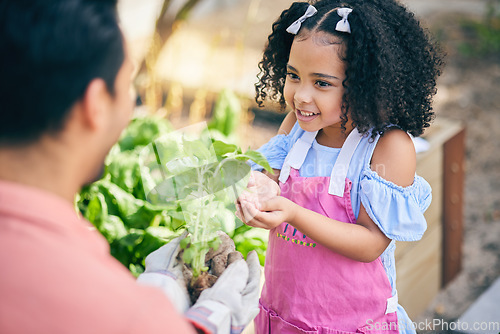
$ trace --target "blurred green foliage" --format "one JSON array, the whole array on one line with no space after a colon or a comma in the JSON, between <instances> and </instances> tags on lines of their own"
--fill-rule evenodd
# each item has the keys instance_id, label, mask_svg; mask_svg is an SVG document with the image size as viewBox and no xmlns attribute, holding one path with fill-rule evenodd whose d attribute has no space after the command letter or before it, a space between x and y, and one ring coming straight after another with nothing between
<instances>
[{"instance_id":1,"label":"blurred green foliage","mask_svg":"<svg viewBox=\"0 0 500 334\"><path fill-rule=\"evenodd\" d=\"M219 229L225 232L235 241L236 248L245 256L252 249L256 249L263 265L267 240L267 231L251 228L243 224L234 214L234 194L246 186L245 178L249 172L249 166L245 163L249 159L270 169L265 159L260 153L250 150L244 152L236 145L213 139L214 131L220 133L220 138L228 138L237 130L233 120L238 118L233 107L239 107L231 94L225 93L220 99L216 117L210 124L210 129L195 138L188 138L175 131L167 120L153 116L135 118L125 130L119 141L111 150L106 159L103 177L82 190L77 199L76 205L79 210L109 242L112 254L136 276L144 271L144 260L147 255L172 239L180 235L187 229L190 233L186 241L191 243L190 250L185 250L184 255L187 262L198 261L198 267L202 269L204 256L209 247L218 246L214 236ZM227 195L232 192L233 197Z\"/></svg>"},{"instance_id":2,"label":"blurred green foliage","mask_svg":"<svg viewBox=\"0 0 500 334\"><path fill-rule=\"evenodd\" d=\"M466 34L466 41L461 44L459 48L462 54L469 57L486 56L493 55L500 56L500 0L490 0L487 4L486 13L481 21L465 20L462 23L462 28Z\"/></svg>"}]
</instances>

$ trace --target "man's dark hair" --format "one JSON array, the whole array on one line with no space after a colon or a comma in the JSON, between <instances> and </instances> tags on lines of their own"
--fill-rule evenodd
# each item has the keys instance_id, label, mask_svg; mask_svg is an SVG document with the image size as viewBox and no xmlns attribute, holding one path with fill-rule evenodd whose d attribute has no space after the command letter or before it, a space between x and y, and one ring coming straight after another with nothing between
<instances>
[{"instance_id":1,"label":"man's dark hair","mask_svg":"<svg viewBox=\"0 0 500 334\"><path fill-rule=\"evenodd\" d=\"M443 64L441 51L415 17L395 0L312 0L308 2L294 2L289 9L285 10L273 25L273 30L268 40L260 66L259 81L256 85L256 101L261 105L267 98L279 102L284 110L286 104L283 93L290 51L294 38L303 39L313 32L323 32L329 34L342 45L340 57L346 64L346 78L343 83L345 89L342 108L342 126L344 127L349 117L360 132L366 133L371 129L372 136L381 133L391 125L395 125L415 136L420 135L433 119L432 98L436 91L436 78L441 72ZM317 8L317 14L305 20L297 36L286 32L287 27L304 14L310 3ZM341 18L337 12L337 8L346 7L353 9L348 18L352 33L338 32L335 27Z\"/></svg>"},{"instance_id":2,"label":"man's dark hair","mask_svg":"<svg viewBox=\"0 0 500 334\"><path fill-rule=\"evenodd\" d=\"M54 134L61 130L71 107L82 97L89 83L96 78L103 78L110 93L114 95L114 84L116 76L124 60L124 50L123 37L118 24L115 0L0 0L0 145L13 145L31 143L46 133Z\"/></svg>"}]
</instances>

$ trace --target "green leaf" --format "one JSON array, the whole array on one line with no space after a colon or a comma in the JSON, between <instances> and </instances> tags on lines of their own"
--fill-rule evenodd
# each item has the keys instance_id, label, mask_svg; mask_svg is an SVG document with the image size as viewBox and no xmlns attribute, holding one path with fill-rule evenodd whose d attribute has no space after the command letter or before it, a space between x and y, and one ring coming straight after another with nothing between
<instances>
[{"instance_id":1,"label":"green leaf","mask_svg":"<svg viewBox=\"0 0 500 334\"><path fill-rule=\"evenodd\" d=\"M176 159L185 156L182 152L182 147L178 138L175 138L173 134L168 134L161 137L156 140L152 144L147 146L141 154L141 156L145 157L149 157L149 161L153 163L154 166L160 165L164 166L168 162Z\"/></svg>"},{"instance_id":2,"label":"green leaf","mask_svg":"<svg viewBox=\"0 0 500 334\"><path fill-rule=\"evenodd\" d=\"M119 242L124 246L127 247L133 247L141 243L144 237L145 232L142 230L135 229L131 229L127 235L120 239L119 238Z\"/></svg>"},{"instance_id":3,"label":"green leaf","mask_svg":"<svg viewBox=\"0 0 500 334\"><path fill-rule=\"evenodd\" d=\"M233 235L236 227L235 219L236 219L234 212L229 210L225 208L221 208L218 212L218 216L220 219L221 230L223 231L230 236Z\"/></svg>"},{"instance_id":4,"label":"green leaf","mask_svg":"<svg viewBox=\"0 0 500 334\"><path fill-rule=\"evenodd\" d=\"M183 249L187 249L191 241L191 236L189 235L188 234L185 238L181 239L180 246Z\"/></svg>"},{"instance_id":5,"label":"green leaf","mask_svg":"<svg viewBox=\"0 0 500 334\"><path fill-rule=\"evenodd\" d=\"M106 201L104 195L98 192L89 202L84 217L89 221L94 224L94 225L99 231L101 228L101 226L107 217L108 216L107 207Z\"/></svg>"},{"instance_id":6,"label":"green leaf","mask_svg":"<svg viewBox=\"0 0 500 334\"><path fill-rule=\"evenodd\" d=\"M169 211L169 213L168 213L171 219L171 226L173 230L177 230L183 227L185 227L186 223L185 224L184 216L182 212L175 212Z\"/></svg>"},{"instance_id":7,"label":"green leaf","mask_svg":"<svg viewBox=\"0 0 500 334\"><path fill-rule=\"evenodd\" d=\"M127 231L122 220L118 217L113 215L108 215L106 219L102 223L99 228L99 230L108 241L109 242L119 239L127 235Z\"/></svg>"},{"instance_id":8,"label":"green leaf","mask_svg":"<svg viewBox=\"0 0 500 334\"><path fill-rule=\"evenodd\" d=\"M184 262L187 263L192 263L193 260L196 255L197 252L195 248L193 247L189 247L185 249L182 256Z\"/></svg>"},{"instance_id":9,"label":"green leaf","mask_svg":"<svg viewBox=\"0 0 500 334\"><path fill-rule=\"evenodd\" d=\"M240 118L241 110L242 110L241 103L239 99L232 91L226 89L221 91L214 107L213 115L212 119L208 125L209 129L215 129L217 130L226 136L230 136L232 134L236 131Z\"/></svg>"},{"instance_id":10,"label":"green leaf","mask_svg":"<svg viewBox=\"0 0 500 334\"><path fill-rule=\"evenodd\" d=\"M130 263L128 267L130 271L136 278L141 274L144 272L144 268L142 265L138 264L136 264Z\"/></svg>"},{"instance_id":11,"label":"green leaf","mask_svg":"<svg viewBox=\"0 0 500 334\"><path fill-rule=\"evenodd\" d=\"M125 151L114 155L111 159L108 160L108 165L105 171L111 175L111 182L117 185L127 192L133 193L141 180L141 172L139 162L139 153L136 151Z\"/></svg>"},{"instance_id":12,"label":"green leaf","mask_svg":"<svg viewBox=\"0 0 500 334\"><path fill-rule=\"evenodd\" d=\"M229 153L233 153L238 151L238 147L236 145L232 144L228 144L218 140L215 140L212 144L216 155L219 156L223 156Z\"/></svg>"},{"instance_id":13,"label":"green leaf","mask_svg":"<svg viewBox=\"0 0 500 334\"><path fill-rule=\"evenodd\" d=\"M125 219L127 222L127 226L132 228L145 229L150 226L155 218L161 211L152 210L144 205L144 206L139 207L137 211L125 217Z\"/></svg>"},{"instance_id":14,"label":"green leaf","mask_svg":"<svg viewBox=\"0 0 500 334\"><path fill-rule=\"evenodd\" d=\"M216 160L215 153L206 146L208 145L200 140L190 140L183 138L182 148L183 154L187 157L191 158L196 157L197 164L191 167L201 166L200 165L213 162Z\"/></svg>"},{"instance_id":15,"label":"green leaf","mask_svg":"<svg viewBox=\"0 0 500 334\"><path fill-rule=\"evenodd\" d=\"M224 179L225 193L231 201L237 200L236 199L248 183L248 180L250 176L251 169L249 165L245 162L239 160L231 159L229 160L225 160L221 167L222 172Z\"/></svg>"},{"instance_id":16,"label":"green leaf","mask_svg":"<svg viewBox=\"0 0 500 334\"><path fill-rule=\"evenodd\" d=\"M141 264L145 257L138 257L135 250L137 246L141 243L144 237L144 230L131 229L127 235L123 237L112 242L110 246L112 255L128 268L131 263L136 265Z\"/></svg>"},{"instance_id":17,"label":"green leaf","mask_svg":"<svg viewBox=\"0 0 500 334\"><path fill-rule=\"evenodd\" d=\"M165 227L150 227L146 229L143 239L135 248L135 255L139 258L144 258L152 252L156 250L174 238L180 235L178 232L174 232Z\"/></svg>"},{"instance_id":18,"label":"green leaf","mask_svg":"<svg viewBox=\"0 0 500 334\"><path fill-rule=\"evenodd\" d=\"M166 134L172 130L171 126L166 119L149 116L147 117L140 117L133 119L120 138L119 145L122 151L132 150L138 146L146 146L162 135Z\"/></svg>"},{"instance_id":19,"label":"green leaf","mask_svg":"<svg viewBox=\"0 0 500 334\"><path fill-rule=\"evenodd\" d=\"M138 223L137 218L135 215L139 209L140 209L145 205L144 201L137 199L132 195L115 184L108 180L104 179L96 183L99 190L105 197L109 213L118 216L129 226L135 227ZM145 212L141 212L142 215Z\"/></svg>"},{"instance_id":20,"label":"green leaf","mask_svg":"<svg viewBox=\"0 0 500 334\"><path fill-rule=\"evenodd\" d=\"M164 227L158 226L160 227L149 227L146 229L146 233L156 237L167 242L168 242L182 234L181 230L176 231L172 231L170 228Z\"/></svg>"},{"instance_id":21,"label":"green leaf","mask_svg":"<svg viewBox=\"0 0 500 334\"><path fill-rule=\"evenodd\" d=\"M218 237L213 238L208 244L209 248L210 248L216 251L220 246L222 242L221 241L220 237L216 236Z\"/></svg>"},{"instance_id":22,"label":"green leaf","mask_svg":"<svg viewBox=\"0 0 500 334\"><path fill-rule=\"evenodd\" d=\"M243 154L236 156L239 158L244 158L245 160L249 159L257 164L261 166L267 171L273 173L273 171L266 158L263 154L257 151L249 150Z\"/></svg>"},{"instance_id":23,"label":"green leaf","mask_svg":"<svg viewBox=\"0 0 500 334\"><path fill-rule=\"evenodd\" d=\"M176 201L185 199L185 198L199 187L196 183L198 176L198 170L194 168L191 168L177 175L172 176L166 179L156 186L147 196L148 201L156 205L165 205Z\"/></svg>"},{"instance_id":24,"label":"green leaf","mask_svg":"<svg viewBox=\"0 0 500 334\"><path fill-rule=\"evenodd\" d=\"M267 247L269 235L269 231L264 229L256 228L251 227L243 224L235 230L233 238L237 251L241 252L243 256L247 256L248 252L254 250L257 252L261 265L264 265L266 249Z\"/></svg>"}]
</instances>

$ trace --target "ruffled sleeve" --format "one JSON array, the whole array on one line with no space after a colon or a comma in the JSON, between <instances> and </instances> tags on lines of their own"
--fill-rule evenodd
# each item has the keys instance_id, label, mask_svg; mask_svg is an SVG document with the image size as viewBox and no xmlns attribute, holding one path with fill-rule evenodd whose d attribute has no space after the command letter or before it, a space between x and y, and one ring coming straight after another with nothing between
<instances>
[{"instance_id":1,"label":"ruffled sleeve","mask_svg":"<svg viewBox=\"0 0 500 334\"><path fill-rule=\"evenodd\" d=\"M281 134L269 139L271 140L262 146L257 150L264 155L267 159L270 165L274 169L281 169L289 150L288 147L288 140L287 135ZM250 165L253 170L261 170L264 168L254 162L250 162Z\"/></svg>"},{"instance_id":2,"label":"ruffled sleeve","mask_svg":"<svg viewBox=\"0 0 500 334\"><path fill-rule=\"evenodd\" d=\"M415 176L413 184L407 187L401 187L380 177L377 173L368 168L363 171L360 183L360 195L361 201L369 216L388 238L399 241L416 241L421 239L427 227L427 224L423 214L430 204L432 200L431 189L430 185L421 176Z\"/></svg>"},{"instance_id":3,"label":"ruffled sleeve","mask_svg":"<svg viewBox=\"0 0 500 334\"><path fill-rule=\"evenodd\" d=\"M264 155L267 159L270 165L274 169L281 169L283 165L284 161L290 150L294 142L304 131L299 127L297 121L294 126L288 135L281 134L275 136L257 150ZM256 163L249 161L252 170L261 170L264 168Z\"/></svg>"}]
</instances>

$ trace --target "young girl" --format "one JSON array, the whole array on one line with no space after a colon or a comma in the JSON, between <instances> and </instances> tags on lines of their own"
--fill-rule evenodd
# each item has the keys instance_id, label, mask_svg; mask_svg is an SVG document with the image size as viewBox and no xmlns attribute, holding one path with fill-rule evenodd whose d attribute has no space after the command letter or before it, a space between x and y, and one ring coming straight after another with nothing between
<instances>
[{"instance_id":1,"label":"young girl","mask_svg":"<svg viewBox=\"0 0 500 334\"><path fill-rule=\"evenodd\" d=\"M276 136L260 149L275 170L271 178L278 182L282 192L269 190L269 178L256 177L254 185L256 193L246 193L239 198L238 214L248 225L269 229L270 234L265 266L265 281L260 302L260 312L255 321L257 333L415 333L410 320L398 302L395 281L395 241L415 241L420 239L427 228L423 213L431 202L431 189L427 182L415 174L416 155L411 137L420 135L433 118L431 99L435 91L435 79L440 74L441 56L412 14L394 0L321 0L308 3L294 2L274 24L260 66L259 82L256 86L258 103L270 98L291 109Z\"/></svg>"}]
</instances>

